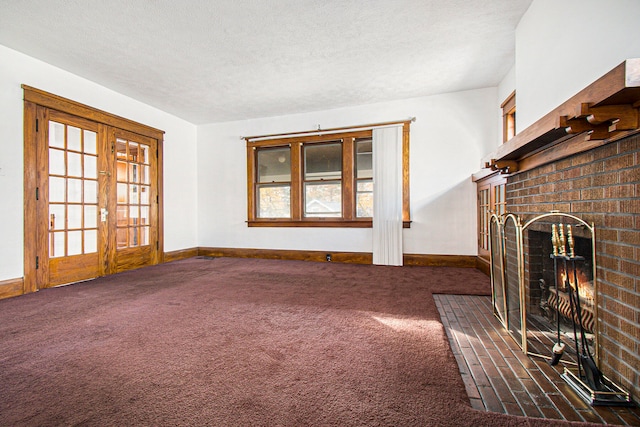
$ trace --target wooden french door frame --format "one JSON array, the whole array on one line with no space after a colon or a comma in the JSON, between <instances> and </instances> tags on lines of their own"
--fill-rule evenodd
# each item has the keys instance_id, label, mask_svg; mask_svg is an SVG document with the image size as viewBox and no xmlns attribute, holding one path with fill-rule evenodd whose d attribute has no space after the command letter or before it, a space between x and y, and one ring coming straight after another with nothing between
<instances>
[{"instance_id":1,"label":"wooden french door frame","mask_svg":"<svg viewBox=\"0 0 640 427\"><path fill-rule=\"evenodd\" d=\"M157 233L154 234L152 243L157 249L150 263L160 263L164 261L163 230L163 199L162 195L163 144L164 131L153 128L38 89L22 85L24 92L24 236L24 293L34 292L48 286L48 273L44 267L49 262L46 250L48 243L47 233L38 232L38 227L42 228L37 215L39 199L39 177L46 171L37 169L38 142L41 138L38 134L47 123L46 108L71 115L97 123L100 127L103 138L111 138L116 129L157 141L157 190L153 196L157 205L156 216L152 219L157 222ZM105 265L101 266L101 274L108 274L136 267L135 263L119 266L115 263L109 266L109 260L105 260ZM112 141L101 141L110 145ZM101 253L102 259L106 258L105 254Z\"/></svg>"}]
</instances>

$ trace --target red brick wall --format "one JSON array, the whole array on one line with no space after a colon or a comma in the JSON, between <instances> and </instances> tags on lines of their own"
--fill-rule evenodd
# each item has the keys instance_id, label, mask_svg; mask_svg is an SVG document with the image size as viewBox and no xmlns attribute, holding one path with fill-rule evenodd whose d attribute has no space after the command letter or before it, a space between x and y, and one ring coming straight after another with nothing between
<instances>
[{"instance_id":1,"label":"red brick wall","mask_svg":"<svg viewBox=\"0 0 640 427\"><path fill-rule=\"evenodd\" d=\"M541 213L557 210L578 216L596 227L596 254L598 289L600 367L606 375L631 392L637 402L640 398L640 135L636 135L547 165L509 177L507 183L507 210L521 216L524 222Z\"/></svg>"}]
</instances>

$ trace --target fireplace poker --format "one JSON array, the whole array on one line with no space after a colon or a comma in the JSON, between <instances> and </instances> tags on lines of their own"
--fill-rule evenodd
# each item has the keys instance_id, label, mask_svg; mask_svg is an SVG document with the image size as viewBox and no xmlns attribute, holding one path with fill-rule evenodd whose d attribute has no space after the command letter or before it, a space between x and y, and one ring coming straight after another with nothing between
<instances>
[{"instance_id":1,"label":"fireplace poker","mask_svg":"<svg viewBox=\"0 0 640 427\"><path fill-rule=\"evenodd\" d=\"M567 261L567 257L563 256L564 261L565 283L566 288L568 293L571 316L575 346L576 354L577 358L578 376L582 378L582 365L580 355L579 347L579 343L577 335L577 328L576 324L577 312L576 303L574 299L573 289L569 280ZM576 289L577 292L577 286Z\"/></svg>"},{"instance_id":2,"label":"fireplace poker","mask_svg":"<svg viewBox=\"0 0 640 427\"><path fill-rule=\"evenodd\" d=\"M596 390L602 390L602 374L599 370L594 360L588 347L588 343L585 334L583 323L577 278L577 272L575 256L573 260L572 258L574 282L576 294L576 308L578 320L580 324L581 342L581 346L582 352L578 354L578 359L580 362L578 366L583 368L585 379L591 389Z\"/></svg>"},{"instance_id":3,"label":"fireplace poker","mask_svg":"<svg viewBox=\"0 0 640 427\"><path fill-rule=\"evenodd\" d=\"M549 363L552 367L558 364L563 354L565 346L561 339L560 320L560 301L559 289L557 281L557 255L552 255L554 265L554 269L556 300L557 336L557 340L552 349L552 357Z\"/></svg>"},{"instance_id":4,"label":"fireplace poker","mask_svg":"<svg viewBox=\"0 0 640 427\"><path fill-rule=\"evenodd\" d=\"M556 297L556 307L557 329L557 339L552 349L552 357L549 363L552 367L558 364L563 354L565 346L561 339L560 322L560 299L558 282L557 261L558 253L559 255L558 247L560 243L556 224L552 224L552 240L553 252L551 255L554 265L554 278Z\"/></svg>"}]
</instances>

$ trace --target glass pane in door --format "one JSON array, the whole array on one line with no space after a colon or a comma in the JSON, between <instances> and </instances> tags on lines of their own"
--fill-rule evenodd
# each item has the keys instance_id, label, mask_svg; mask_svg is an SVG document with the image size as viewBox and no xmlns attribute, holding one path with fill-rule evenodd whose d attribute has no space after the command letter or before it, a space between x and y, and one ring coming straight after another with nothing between
<instances>
[{"instance_id":1,"label":"glass pane in door","mask_svg":"<svg viewBox=\"0 0 640 427\"><path fill-rule=\"evenodd\" d=\"M150 186L140 184L147 184L149 180L148 176L150 147L145 144L118 138L116 142L117 158L116 166L117 170L117 206L116 210L117 218L117 248L122 249L149 245L149 232L148 227L138 227L148 223L148 215L150 208Z\"/></svg>"},{"instance_id":2,"label":"glass pane in door","mask_svg":"<svg viewBox=\"0 0 640 427\"><path fill-rule=\"evenodd\" d=\"M50 120L49 125L48 151L49 205L49 257L54 258L93 253L97 253L98 205L97 197L98 187L97 152L96 148L97 132Z\"/></svg>"}]
</instances>

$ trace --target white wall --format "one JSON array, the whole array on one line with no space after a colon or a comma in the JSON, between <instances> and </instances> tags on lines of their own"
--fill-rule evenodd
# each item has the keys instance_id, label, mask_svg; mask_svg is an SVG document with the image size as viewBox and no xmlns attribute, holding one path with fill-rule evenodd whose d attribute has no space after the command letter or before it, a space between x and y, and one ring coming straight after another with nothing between
<instances>
[{"instance_id":1,"label":"white wall","mask_svg":"<svg viewBox=\"0 0 640 427\"><path fill-rule=\"evenodd\" d=\"M473 255L477 254L475 185L471 182L470 175L478 170L479 160L484 153L492 150L497 139L495 122L496 88L477 90L303 114L198 126L198 195L199 245L217 247L341 251L371 252L372 242L371 229L247 227L246 152L245 142L239 137L263 134L312 130L318 127L327 128L358 125L417 117L417 121L411 124L410 187L412 228L404 230L404 252L416 254L442 254Z\"/></svg>"},{"instance_id":2,"label":"white wall","mask_svg":"<svg viewBox=\"0 0 640 427\"><path fill-rule=\"evenodd\" d=\"M0 281L23 277L23 94L20 84L26 84L153 127L166 131L164 142L165 247L167 251L195 246L197 241L197 199L196 160L196 126L168 114L40 61L0 45L0 137Z\"/></svg>"},{"instance_id":3,"label":"white wall","mask_svg":"<svg viewBox=\"0 0 640 427\"><path fill-rule=\"evenodd\" d=\"M517 125L520 132L588 85L628 58L640 57L640 0L535 0L521 20L516 30Z\"/></svg>"}]
</instances>

